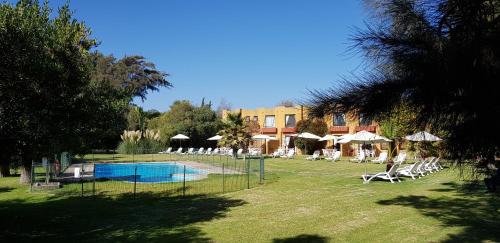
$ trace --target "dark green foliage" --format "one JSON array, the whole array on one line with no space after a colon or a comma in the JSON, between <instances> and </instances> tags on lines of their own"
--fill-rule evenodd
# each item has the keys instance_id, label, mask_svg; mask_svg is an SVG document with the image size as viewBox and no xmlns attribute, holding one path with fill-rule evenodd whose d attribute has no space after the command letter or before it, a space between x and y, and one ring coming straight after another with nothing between
<instances>
[{"instance_id":1,"label":"dark green foliage","mask_svg":"<svg viewBox=\"0 0 500 243\"><path fill-rule=\"evenodd\" d=\"M232 148L235 154L239 148L246 150L248 147L251 140L251 136L250 129L245 123L242 117L241 112L237 113L229 113L226 118L223 124L223 129L217 133L223 137L218 143L219 146Z\"/></svg>"},{"instance_id":2,"label":"dark green foliage","mask_svg":"<svg viewBox=\"0 0 500 243\"><path fill-rule=\"evenodd\" d=\"M112 55L106 56L98 52L92 53L92 61L94 65L93 74L93 79L108 83L114 87L126 93L130 100L134 97L138 96L144 99L149 91L158 91L158 87L172 87L172 84L165 78L169 75L156 69L154 63L148 62L141 56L126 56L118 60Z\"/></svg>"},{"instance_id":3,"label":"dark green foliage","mask_svg":"<svg viewBox=\"0 0 500 243\"><path fill-rule=\"evenodd\" d=\"M311 118L313 119L302 120L297 123L297 131L300 133L304 132L308 132L322 137L326 135L328 130L328 125L321 119ZM303 151L304 154L312 154L316 150L324 148L326 141L318 141L313 139L295 138L295 146Z\"/></svg>"},{"instance_id":4,"label":"dark green foliage","mask_svg":"<svg viewBox=\"0 0 500 243\"><path fill-rule=\"evenodd\" d=\"M444 134L445 146L450 156L464 162L479 156L491 158L494 152L498 150L500 143L496 117L500 117L500 108L497 96L500 71L500 0L440 0L436 1L418 0L380 0L367 2L373 3L375 16L373 24L369 25L365 31L361 31L354 37L355 49L363 53L371 66L372 70L361 77L350 80L328 90L311 92L311 115L320 116L337 111L357 111L372 117L389 113L402 104L407 105L416 115L410 120L414 130L427 130Z\"/></svg>"},{"instance_id":5,"label":"dark green foliage","mask_svg":"<svg viewBox=\"0 0 500 243\"><path fill-rule=\"evenodd\" d=\"M158 117L150 120L148 127L150 129L156 129L160 131L161 137L161 141L168 146L176 147L179 146L179 141L173 141L169 139L179 133L189 136L191 138L183 143L182 141L183 146L202 147L212 147L216 144L212 141L207 141L206 139L215 135L220 130L222 123L220 119L210 106L204 104L198 107L194 106L188 101L176 101L171 105L170 110Z\"/></svg>"},{"instance_id":6,"label":"dark green foliage","mask_svg":"<svg viewBox=\"0 0 500 243\"><path fill-rule=\"evenodd\" d=\"M90 31L84 24L74 20L67 5L61 7L54 18L50 18L51 12L47 4L40 5L37 1L20 1L15 7L5 3L0 5L0 133L2 144L9 144L7 151L2 150L7 156L18 155L27 165L34 159L50 155L57 152L81 147L80 135L85 132L85 118L88 114L89 105L86 95L88 90L90 67L88 63L89 50L96 42L89 37Z\"/></svg>"},{"instance_id":7,"label":"dark green foliage","mask_svg":"<svg viewBox=\"0 0 500 243\"><path fill-rule=\"evenodd\" d=\"M158 86L172 86L165 78L166 74L155 69L154 65L137 56L126 57L119 60L97 53L90 53L90 49L95 46L96 41L90 37L90 30L82 23L74 19L68 5L61 7L55 15L46 3L41 4L37 1L22 0L14 6L8 3L0 3L0 145L2 149L0 165L4 168L15 160L20 161L29 166L32 160L38 161L42 156L53 158L53 154L68 151L75 153L84 153L91 148L113 147L117 145L120 133L126 128L126 114L129 103L135 95L144 98L148 91L156 91Z\"/></svg>"}]
</instances>

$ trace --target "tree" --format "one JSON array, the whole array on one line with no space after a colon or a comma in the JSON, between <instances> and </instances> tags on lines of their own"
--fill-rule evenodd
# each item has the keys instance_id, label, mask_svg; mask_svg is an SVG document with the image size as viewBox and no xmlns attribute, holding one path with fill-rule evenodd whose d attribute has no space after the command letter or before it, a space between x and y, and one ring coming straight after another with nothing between
<instances>
[{"instance_id":1,"label":"tree","mask_svg":"<svg viewBox=\"0 0 500 243\"><path fill-rule=\"evenodd\" d=\"M6 3L0 4L0 73L0 135L3 144L10 144L7 151L1 150L9 160L14 156L20 157L23 164L21 182L29 182L31 161L42 156L53 157L54 153L79 146L82 123L81 116L88 115L84 112L89 107L84 95L89 83L89 68L88 61L89 49L95 45L95 41L89 37L90 31L84 24L74 20L67 4L61 7L55 17L51 18L51 11L46 2L42 6L36 1L26 1L18 1L14 7ZM2 161L3 166L9 162Z\"/></svg>"},{"instance_id":2,"label":"tree","mask_svg":"<svg viewBox=\"0 0 500 243\"><path fill-rule=\"evenodd\" d=\"M239 148L246 150L248 147L251 140L251 134L248 127L245 123L242 117L241 113L229 113L226 118L223 124L223 128L218 134L222 136L222 139L217 143L221 146L225 147L229 147L233 149L233 153L236 153Z\"/></svg>"},{"instance_id":3,"label":"tree","mask_svg":"<svg viewBox=\"0 0 500 243\"><path fill-rule=\"evenodd\" d=\"M284 100L280 101L277 105L278 106L290 107L294 107L294 105L295 105L293 101L289 100Z\"/></svg>"},{"instance_id":4,"label":"tree","mask_svg":"<svg viewBox=\"0 0 500 243\"><path fill-rule=\"evenodd\" d=\"M171 144L170 138L179 133L185 134L190 137L189 143L193 146L198 147L204 147L212 145L207 139L215 135L221 129L221 120L213 110L211 110L210 106L203 104L203 106L197 107L193 106L189 101L184 100L182 101L176 101L170 106L170 110L164 113L160 116L149 121L149 129L157 129L160 131L162 142L168 146Z\"/></svg>"},{"instance_id":5,"label":"tree","mask_svg":"<svg viewBox=\"0 0 500 243\"><path fill-rule=\"evenodd\" d=\"M165 78L169 75L164 72L157 70L155 64L150 62L145 61L144 57L136 55L132 56L126 56L118 60L112 55L106 56L96 51L91 55L94 66L93 71L93 79L108 83L114 87L126 93L130 100L134 97L140 97L144 100L149 91L158 91L158 87L172 87L172 84Z\"/></svg>"},{"instance_id":6,"label":"tree","mask_svg":"<svg viewBox=\"0 0 500 243\"><path fill-rule=\"evenodd\" d=\"M415 115L410 120L414 130L428 130L442 133L445 140L445 147L450 157L458 160L462 165L476 162L476 156L492 159L500 144L500 130L494 128L497 124L495 117L500 116L500 105L497 99L497 89L500 72L500 2L488 0L439 0L435 1L417 0L381 0L368 2L374 6L374 22L363 31L359 31L354 38L354 48L363 52L372 70L359 78L348 79L331 89L311 91L311 115L320 116L337 111L356 111L372 117L389 114L402 104L406 104Z\"/></svg>"},{"instance_id":7,"label":"tree","mask_svg":"<svg viewBox=\"0 0 500 243\"><path fill-rule=\"evenodd\" d=\"M383 116L379 116L375 119L379 125L380 129L381 135L386 137L392 140L389 144L389 158L391 158L395 155L397 146L401 144L404 137L412 132L412 128L411 123L414 115L412 111L406 106L402 105L402 106L396 108L390 113Z\"/></svg>"},{"instance_id":8,"label":"tree","mask_svg":"<svg viewBox=\"0 0 500 243\"><path fill-rule=\"evenodd\" d=\"M232 108L232 104L223 98L222 98L218 107L217 108L216 112L218 116L222 118L223 112L225 110L226 110L230 111Z\"/></svg>"},{"instance_id":9,"label":"tree","mask_svg":"<svg viewBox=\"0 0 500 243\"><path fill-rule=\"evenodd\" d=\"M308 132L322 137L326 135L328 131L328 126L323 119L313 118L312 119L302 120L296 123L298 133ZM300 149L304 151L305 154L309 154L321 148L324 148L325 142L311 139L296 138L295 141L295 146Z\"/></svg>"},{"instance_id":10,"label":"tree","mask_svg":"<svg viewBox=\"0 0 500 243\"><path fill-rule=\"evenodd\" d=\"M83 154L91 147L116 146L120 134L126 127L126 110L135 95L144 99L148 91L156 91L158 86L172 87L166 79L167 74L157 70L153 64L145 61L141 56L126 57L117 61L111 56L105 56L97 52L91 53L90 49L96 45L96 41L90 37L90 29L73 18L67 4L60 8L57 14L53 14L47 3L41 4L37 1L21 0L14 6L7 3L0 4L0 56L5 58L0 58L0 144L2 151L0 159L1 175L8 175L9 165L14 160L22 161L23 166L21 182L29 182L31 160L37 161L44 156L53 158L55 154L65 151Z\"/></svg>"}]
</instances>

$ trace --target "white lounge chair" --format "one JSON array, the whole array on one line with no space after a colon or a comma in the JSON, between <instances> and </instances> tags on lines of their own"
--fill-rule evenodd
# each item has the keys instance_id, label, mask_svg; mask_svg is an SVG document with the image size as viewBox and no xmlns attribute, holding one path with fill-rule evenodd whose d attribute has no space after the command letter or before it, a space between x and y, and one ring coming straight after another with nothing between
<instances>
[{"instance_id":1,"label":"white lounge chair","mask_svg":"<svg viewBox=\"0 0 500 243\"><path fill-rule=\"evenodd\" d=\"M212 148L211 147L207 149L205 153L206 155L210 155L212 152Z\"/></svg>"},{"instance_id":2,"label":"white lounge chair","mask_svg":"<svg viewBox=\"0 0 500 243\"><path fill-rule=\"evenodd\" d=\"M285 154L285 150L281 148L279 148L279 149L273 152L272 157L274 158L282 156Z\"/></svg>"},{"instance_id":3,"label":"white lounge chair","mask_svg":"<svg viewBox=\"0 0 500 243\"><path fill-rule=\"evenodd\" d=\"M178 154L182 154L182 152L183 148L181 147L179 147L177 151L174 153Z\"/></svg>"},{"instance_id":4,"label":"white lounge chair","mask_svg":"<svg viewBox=\"0 0 500 243\"><path fill-rule=\"evenodd\" d=\"M172 148L173 147L169 147L168 149L164 151L161 151L158 153L163 154L170 154L172 151L171 152Z\"/></svg>"},{"instance_id":5,"label":"white lounge chair","mask_svg":"<svg viewBox=\"0 0 500 243\"><path fill-rule=\"evenodd\" d=\"M235 151L231 148L232 149L227 150L227 154L225 155L232 156L233 156L233 151Z\"/></svg>"},{"instance_id":6,"label":"white lounge chair","mask_svg":"<svg viewBox=\"0 0 500 243\"><path fill-rule=\"evenodd\" d=\"M194 148L190 147L192 148L189 148L187 152L184 153L186 154L193 154L194 152Z\"/></svg>"},{"instance_id":7,"label":"white lounge chair","mask_svg":"<svg viewBox=\"0 0 500 243\"><path fill-rule=\"evenodd\" d=\"M434 159L432 157L428 157L430 158L427 158L421 161L420 165L416 168L417 172L421 175L419 176L424 176L429 172L426 169L426 165Z\"/></svg>"},{"instance_id":8,"label":"white lounge chair","mask_svg":"<svg viewBox=\"0 0 500 243\"><path fill-rule=\"evenodd\" d=\"M444 169L440 162L441 158L439 157L438 157L435 162L436 169L438 170L442 170Z\"/></svg>"},{"instance_id":9,"label":"white lounge chair","mask_svg":"<svg viewBox=\"0 0 500 243\"><path fill-rule=\"evenodd\" d=\"M205 151L203 147L201 147L197 152L197 154L204 154Z\"/></svg>"},{"instance_id":10,"label":"white lounge chair","mask_svg":"<svg viewBox=\"0 0 500 243\"><path fill-rule=\"evenodd\" d=\"M215 148L212 153L212 155L218 155L220 151L220 149L219 148Z\"/></svg>"},{"instance_id":11,"label":"white lounge chair","mask_svg":"<svg viewBox=\"0 0 500 243\"><path fill-rule=\"evenodd\" d=\"M397 164L401 164L406 160L407 154L404 152L400 152L397 156L395 160L394 161L395 165L397 162Z\"/></svg>"},{"instance_id":12,"label":"white lounge chair","mask_svg":"<svg viewBox=\"0 0 500 243\"><path fill-rule=\"evenodd\" d=\"M418 161L418 162L397 170L397 175L400 176L405 176L410 177L414 180L417 178L415 177L419 177L420 173L418 171L419 167L425 162L423 161Z\"/></svg>"},{"instance_id":13,"label":"white lounge chair","mask_svg":"<svg viewBox=\"0 0 500 243\"><path fill-rule=\"evenodd\" d=\"M241 156L242 156L243 152L243 148L242 150L241 148L237 150L236 157L237 158Z\"/></svg>"},{"instance_id":14,"label":"white lounge chair","mask_svg":"<svg viewBox=\"0 0 500 243\"><path fill-rule=\"evenodd\" d=\"M378 158L371 160L371 162L378 163L382 164L382 163L386 162L388 157L388 153L384 151L380 153Z\"/></svg>"},{"instance_id":15,"label":"white lounge chair","mask_svg":"<svg viewBox=\"0 0 500 243\"><path fill-rule=\"evenodd\" d=\"M350 161L355 162L356 162L360 163L364 161L366 156L364 152L364 151L361 150L358 154L356 158L350 160Z\"/></svg>"},{"instance_id":16,"label":"white lounge chair","mask_svg":"<svg viewBox=\"0 0 500 243\"><path fill-rule=\"evenodd\" d=\"M316 160L320 158L320 152L321 151L317 150L315 151L314 151L313 155L306 158L306 160Z\"/></svg>"},{"instance_id":17,"label":"white lounge chair","mask_svg":"<svg viewBox=\"0 0 500 243\"><path fill-rule=\"evenodd\" d=\"M330 156L332 157L328 157L325 159L330 160L333 162L334 161L340 160L341 154L341 152L340 151L336 151Z\"/></svg>"},{"instance_id":18,"label":"white lounge chair","mask_svg":"<svg viewBox=\"0 0 500 243\"><path fill-rule=\"evenodd\" d=\"M396 172L399 167L399 164L395 163L386 173L386 171L374 174L368 174L362 175L362 177L364 181L364 183L368 183L372 180L378 178L376 179L390 180L391 183L394 183L394 180L398 180L396 181L400 182L399 178Z\"/></svg>"},{"instance_id":19,"label":"white lounge chair","mask_svg":"<svg viewBox=\"0 0 500 243\"><path fill-rule=\"evenodd\" d=\"M291 149L284 155L280 157L283 158L288 159L293 158L295 152L294 149Z\"/></svg>"}]
</instances>

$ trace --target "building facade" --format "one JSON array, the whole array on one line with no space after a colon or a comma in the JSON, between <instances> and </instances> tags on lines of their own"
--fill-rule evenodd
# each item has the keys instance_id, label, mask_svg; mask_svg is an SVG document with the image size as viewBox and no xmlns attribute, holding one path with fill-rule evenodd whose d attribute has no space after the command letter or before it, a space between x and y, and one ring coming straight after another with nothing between
<instances>
[{"instance_id":1,"label":"building facade","mask_svg":"<svg viewBox=\"0 0 500 243\"><path fill-rule=\"evenodd\" d=\"M279 106L272 108L240 109L223 111L223 117L225 118L229 112L234 113L241 112L243 119L249 124L257 125L257 129L253 129L253 135L258 134L265 134L276 138L276 140L270 140L267 144L262 146L263 150L269 154L281 147L290 147L293 142L293 134L297 133L296 123L307 118L308 114L306 108L302 106L290 107ZM379 133L379 129L378 125L369 119L364 118L362 115L356 116L350 114L336 113L323 119L328 126L328 133L334 135L339 135L352 134L364 130L375 133ZM341 150L343 156L351 156L356 153L359 146L351 144L338 144L336 148ZM328 142L326 146L332 148L334 142ZM377 154L381 149L378 145L375 149ZM253 144L255 146L260 145L258 142Z\"/></svg>"}]
</instances>

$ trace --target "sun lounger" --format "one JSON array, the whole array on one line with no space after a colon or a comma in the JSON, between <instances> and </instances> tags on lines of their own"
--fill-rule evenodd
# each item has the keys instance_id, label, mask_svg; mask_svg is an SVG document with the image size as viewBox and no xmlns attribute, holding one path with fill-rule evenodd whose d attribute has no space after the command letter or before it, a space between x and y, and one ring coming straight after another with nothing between
<instances>
[{"instance_id":1,"label":"sun lounger","mask_svg":"<svg viewBox=\"0 0 500 243\"><path fill-rule=\"evenodd\" d=\"M207 149L205 153L207 155L211 155L212 151L212 148L211 147Z\"/></svg>"},{"instance_id":2,"label":"sun lounger","mask_svg":"<svg viewBox=\"0 0 500 243\"><path fill-rule=\"evenodd\" d=\"M329 160L333 161L331 162L339 160L341 156L341 152L340 151L336 151L330 156L332 157L328 157L325 159Z\"/></svg>"},{"instance_id":3,"label":"sun lounger","mask_svg":"<svg viewBox=\"0 0 500 243\"><path fill-rule=\"evenodd\" d=\"M385 152L381 152L378 158L373 160L370 161L372 162L381 164L387 161L388 155L388 153L384 151Z\"/></svg>"},{"instance_id":4,"label":"sun lounger","mask_svg":"<svg viewBox=\"0 0 500 243\"><path fill-rule=\"evenodd\" d=\"M178 149L175 153L178 154L182 154L182 152L183 148L181 147L179 148Z\"/></svg>"},{"instance_id":5,"label":"sun lounger","mask_svg":"<svg viewBox=\"0 0 500 243\"><path fill-rule=\"evenodd\" d=\"M400 176L405 176L410 177L415 180L419 175L420 174L418 171L419 167L425 162L423 161L418 161L418 162L397 170L397 175Z\"/></svg>"},{"instance_id":6,"label":"sun lounger","mask_svg":"<svg viewBox=\"0 0 500 243\"><path fill-rule=\"evenodd\" d=\"M220 151L220 149L219 148L215 148L212 153L212 155L218 155Z\"/></svg>"},{"instance_id":7,"label":"sun lounger","mask_svg":"<svg viewBox=\"0 0 500 243\"><path fill-rule=\"evenodd\" d=\"M306 158L306 160L316 160L320 158L320 152L321 151L317 150L315 151L314 151L313 155Z\"/></svg>"},{"instance_id":8,"label":"sun lounger","mask_svg":"<svg viewBox=\"0 0 500 243\"><path fill-rule=\"evenodd\" d=\"M273 152L272 156L273 158L280 157L284 155L285 155L285 150L281 148L277 149L279 150Z\"/></svg>"},{"instance_id":9,"label":"sun lounger","mask_svg":"<svg viewBox=\"0 0 500 243\"><path fill-rule=\"evenodd\" d=\"M283 158L288 159L293 158L295 152L294 149L291 149L284 155L280 157Z\"/></svg>"},{"instance_id":10,"label":"sun lounger","mask_svg":"<svg viewBox=\"0 0 500 243\"><path fill-rule=\"evenodd\" d=\"M186 154L193 154L194 152L194 148L190 147L192 148L189 148L187 152L184 153Z\"/></svg>"},{"instance_id":11,"label":"sun lounger","mask_svg":"<svg viewBox=\"0 0 500 243\"><path fill-rule=\"evenodd\" d=\"M399 164L395 163L387 172L382 172L374 174L368 174L362 175L362 177L364 181L364 183L369 183L371 180L376 179L390 180L391 184L392 182L393 184L396 179L399 183L400 182L399 178L396 172L399 167Z\"/></svg>"},{"instance_id":12,"label":"sun lounger","mask_svg":"<svg viewBox=\"0 0 500 243\"><path fill-rule=\"evenodd\" d=\"M172 148L173 147L169 147L168 149L164 151L161 151L158 153L163 154L170 154L172 151L171 152Z\"/></svg>"},{"instance_id":13,"label":"sun lounger","mask_svg":"<svg viewBox=\"0 0 500 243\"><path fill-rule=\"evenodd\" d=\"M197 154L204 154L205 151L203 147L201 147L197 152Z\"/></svg>"},{"instance_id":14,"label":"sun lounger","mask_svg":"<svg viewBox=\"0 0 500 243\"><path fill-rule=\"evenodd\" d=\"M357 162L359 163L364 161L365 160L365 156L366 156L364 152L365 151L360 151L357 157L353 159L349 160L353 162Z\"/></svg>"}]
</instances>

